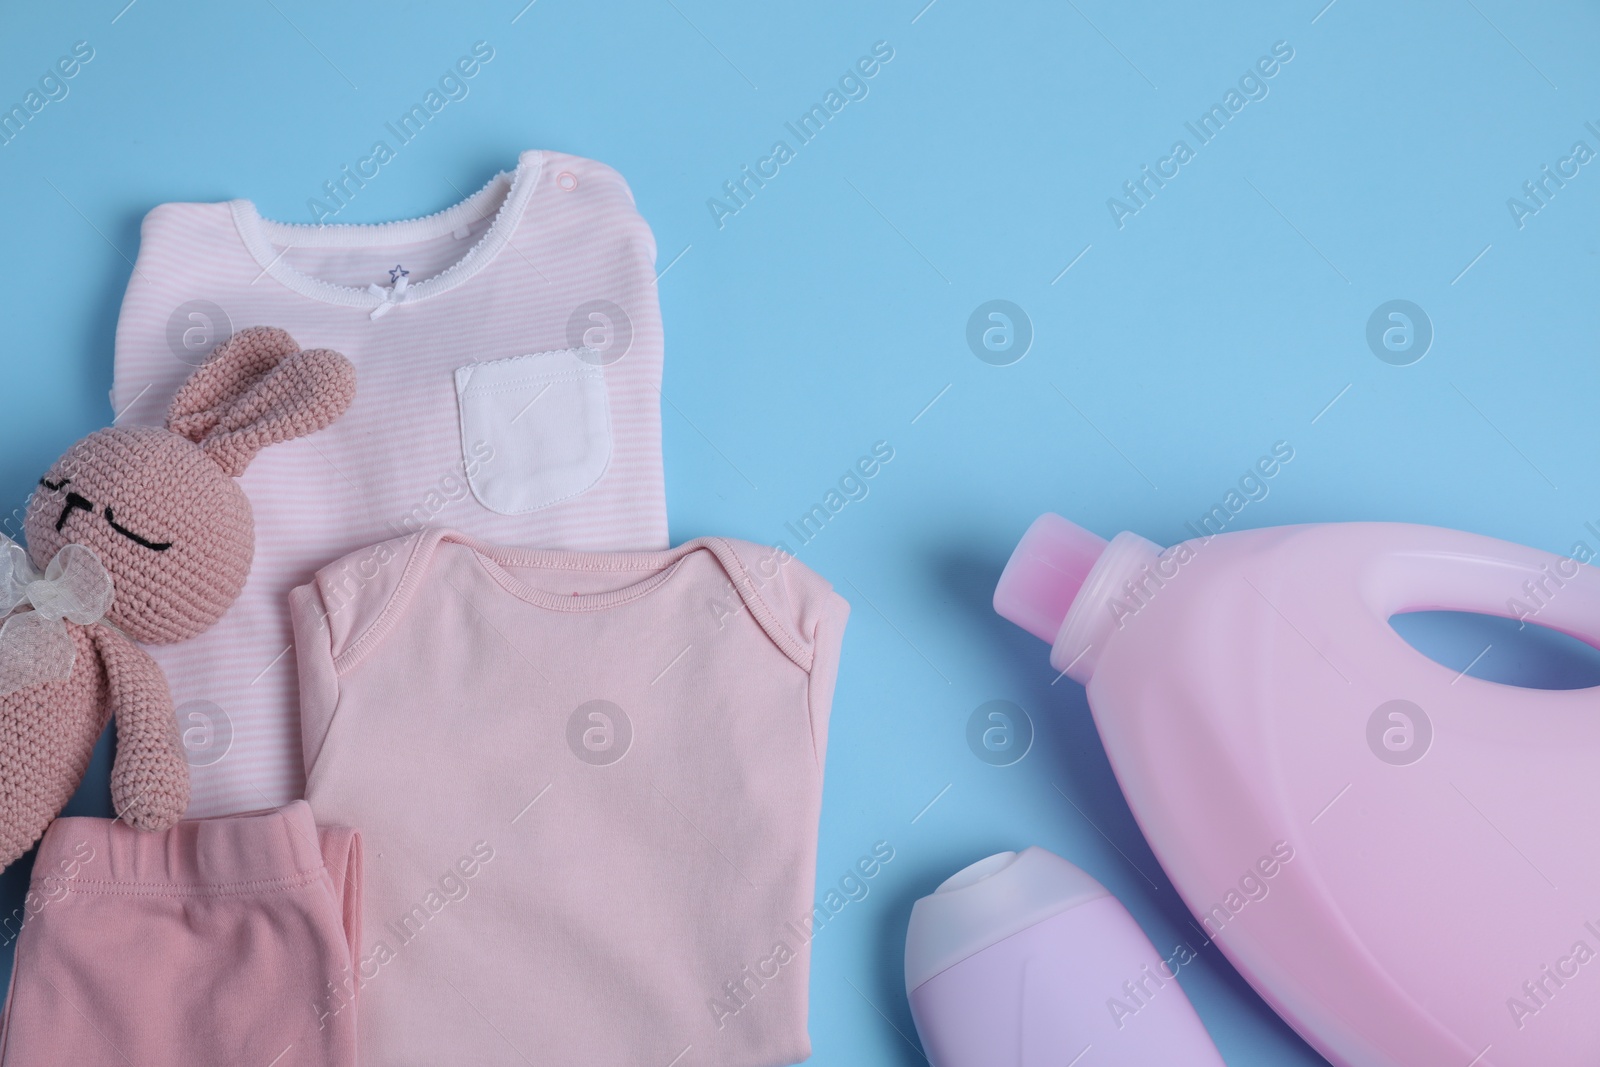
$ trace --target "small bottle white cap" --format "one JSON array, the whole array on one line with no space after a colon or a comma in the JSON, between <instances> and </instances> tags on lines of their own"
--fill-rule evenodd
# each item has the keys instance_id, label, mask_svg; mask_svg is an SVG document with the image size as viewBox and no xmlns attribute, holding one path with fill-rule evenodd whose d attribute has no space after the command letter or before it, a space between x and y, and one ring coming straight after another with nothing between
<instances>
[{"instance_id":1,"label":"small bottle white cap","mask_svg":"<svg viewBox=\"0 0 1600 1067\"><path fill-rule=\"evenodd\" d=\"M1007 851L984 858L949 877L931 894L914 903L908 930L905 959L905 979L908 994L939 973L969 957L1056 914L1110 893L1090 875L1053 853L1035 846L1018 853Z\"/></svg>"}]
</instances>

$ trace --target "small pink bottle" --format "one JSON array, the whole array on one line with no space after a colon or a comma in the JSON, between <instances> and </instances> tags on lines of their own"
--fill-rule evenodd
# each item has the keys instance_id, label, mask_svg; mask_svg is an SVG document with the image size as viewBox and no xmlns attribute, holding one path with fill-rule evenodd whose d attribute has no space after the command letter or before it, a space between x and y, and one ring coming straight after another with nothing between
<instances>
[{"instance_id":1,"label":"small pink bottle","mask_svg":"<svg viewBox=\"0 0 1600 1067\"><path fill-rule=\"evenodd\" d=\"M1177 981L1177 974L1196 957L1188 945L1176 946L1166 958L1159 954L1123 905L1087 873L1043 848L1031 847L1020 853L1001 852L962 869L914 905L907 935L905 966L907 991L923 1049L932 1067L1089 1067L1224 1067L1221 1059Z\"/></svg>"},{"instance_id":2,"label":"small pink bottle","mask_svg":"<svg viewBox=\"0 0 1600 1067\"><path fill-rule=\"evenodd\" d=\"M1051 666L1084 685L1098 730L1128 802L1155 854L1205 931L1277 1012L1323 1055L1342 1067L1583 1067L1600 1063L1600 701L1595 690L1545 691L1496 684L1442 666L1413 649L1388 623L1393 614L1450 609L1524 619L1600 646L1600 571L1575 560L1467 533L1414 525L1371 523L1310 525L1225 533L1164 549L1130 532L1107 542L1057 516L1045 515L1027 530L994 594L997 612L1052 644Z\"/></svg>"}]
</instances>

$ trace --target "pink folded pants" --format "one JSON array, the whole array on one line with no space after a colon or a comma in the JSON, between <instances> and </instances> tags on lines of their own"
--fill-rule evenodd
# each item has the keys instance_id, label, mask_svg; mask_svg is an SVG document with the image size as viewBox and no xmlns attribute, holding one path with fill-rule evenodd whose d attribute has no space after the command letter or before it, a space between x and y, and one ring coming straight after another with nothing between
<instances>
[{"instance_id":1,"label":"pink folded pants","mask_svg":"<svg viewBox=\"0 0 1600 1067\"><path fill-rule=\"evenodd\" d=\"M143 833L114 820L72 817L55 820L39 846L0 1036L0 1063L6 1067L271 1064L275 1067L348 1067L357 1061L353 963L359 939L360 845L356 831L317 827L304 800L274 811L184 822L164 833Z\"/></svg>"}]
</instances>

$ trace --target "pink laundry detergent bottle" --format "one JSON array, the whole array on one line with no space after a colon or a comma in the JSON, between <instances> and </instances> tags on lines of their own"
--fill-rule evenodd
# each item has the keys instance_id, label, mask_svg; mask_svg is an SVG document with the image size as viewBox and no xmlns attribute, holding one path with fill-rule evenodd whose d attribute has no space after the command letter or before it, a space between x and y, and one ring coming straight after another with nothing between
<instances>
[{"instance_id":1,"label":"pink laundry detergent bottle","mask_svg":"<svg viewBox=\"0 0 1600 1067\"><path fill-rule=\"evenodd\" d=\"M1523 618L1600 647L1600 571L1575 560L1477 535L1417 525L1369 523L1307 525L1223 533L1164 549L1127 531L1108 542L1054 514L1033 523L1012 555L994 595L998 613L1052 644L1051 665L1082 684L1115 774L1153 851L1203 928L1259 993L1316 1049L1340 1067L1576 1067L1600 1064L1600 696L1595 689L1552 691L1501 685L1446 668L1413 649L1388 623L1392 615L1427 609Z\"/></svg>"}]
</instances>

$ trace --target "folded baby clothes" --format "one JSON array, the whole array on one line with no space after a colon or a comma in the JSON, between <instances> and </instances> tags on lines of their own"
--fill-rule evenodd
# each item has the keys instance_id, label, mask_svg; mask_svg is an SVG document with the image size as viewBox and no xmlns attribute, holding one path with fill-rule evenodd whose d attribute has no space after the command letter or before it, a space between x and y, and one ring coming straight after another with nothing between
<instances>
[{"instance_id":1,"label":"folded baby clothes","mask_svg":"<svg viewBox=\"0 0 1600 1067\"><path fill-rule=\"evenodd\" d=\"M506 549L437 529L383 544L325 568L292 595L310 803L325 817L360 826L367 848L362 945L357 962L364 1063L389 1067L446 1063L752 1065L795 1063L810 1054L806 1022L816 838L828 720L848 605L816 574L784 554L739 541L705 537L664 552L599 553Z\"/></svg>"},{"instance_id":2,"label":"folded baby clothes","mask_svg":"<svg viewBox=\"0 0 1600 1067\"><path fill-rule=\"evenodd\" d=\"M179 1067L255 1063L291 1067L342 1067L356 1063L355 988L344 983L359 939L361 842L354 830L317 826L305 801L274 811L182 823L163 833L140 832L117 820L77 817L56 819L38 847L0 1038L0 1062L7 1067L156 1064Z\"/></svg>"},{"instance_id":3,"label":"folded baby clothes","mask_svg":"<svg viewBox=\"0 0 1600 1067\"><path fill-rule=\"evenodd\" d=\"M250 325L283 327L305 348L334 348L354 363L360 387L354 405L333 428L262 454L241 481L254 509L258 546L248 584L226 617L197 639L150 650L166 672L193 760L191 817L277 805L301 795L302 782L287 594L330 559L435 524L498 540L578 549L658 549L667 545L659 418L662 347L653 238L621 176L602 164L554 152L531 151L477 193L434 216L382 225L294 225L263 220L250 202L164 204L148 213L117 327L113 403L123 425L159 423L174 393L219 341ZM319 191L321 221L359 196L368 179L352 172L340 179L338 197Z\"/></svg>"}]
</instances>

